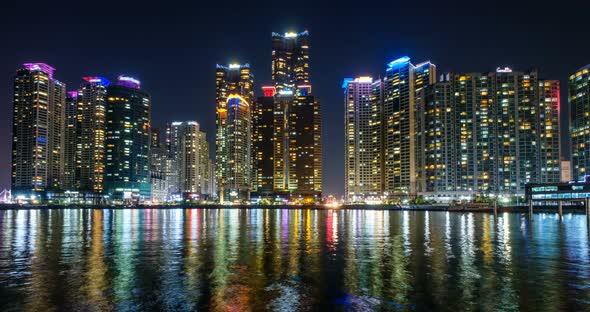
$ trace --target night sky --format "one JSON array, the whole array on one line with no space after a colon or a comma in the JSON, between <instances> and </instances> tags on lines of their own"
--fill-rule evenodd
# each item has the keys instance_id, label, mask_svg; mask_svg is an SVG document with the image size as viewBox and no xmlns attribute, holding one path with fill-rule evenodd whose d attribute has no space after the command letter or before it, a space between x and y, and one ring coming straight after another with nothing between
<instances>
[{"instance_id":1,"label":"night sky","mask_svg":"<svg viewBox=\"0 0 590 312\"><path fill-rule=\"evenodd\" d=\"M473 1L462 3L447 1L407 1L402 4L394 1L381 3L374 1L335 2L311 1L254 2L212 1L208 4L161 1L155 3L118 0L114 1L81 1L70 3L63 1L4 1L0 6L0 103L0 190L10 187L11 116L12 112L11 83L15 70L24 62L45 62L56 68L55 78L65 82L69 90L78 89L82 76L95 75L113 79L120 74L130 75L142 80L142 87L152 94L152 118L154 127L163 127L166 120L197 120L212 143L214 139L215 121L215 63L251 63L258 95L261 85L270 84L271 46L271 32L300 31L307 29L310 33L310 62L313 93L322 101L324 156L324 194L342 194L344 190L344 139L342 78L360 75L382 76L387 62L404 55L410 56L415 64L428 59L436 64L438 73L447 72L491 71L500 66L509 66L518 71L538 67L541 77L561 80L562 96L562 138L567 135L567 76L590 61L590 6L587 1L537 1L524 4L517 1ZM561 154L569 156L567 148Z\"/></svg>"}]
</instances>

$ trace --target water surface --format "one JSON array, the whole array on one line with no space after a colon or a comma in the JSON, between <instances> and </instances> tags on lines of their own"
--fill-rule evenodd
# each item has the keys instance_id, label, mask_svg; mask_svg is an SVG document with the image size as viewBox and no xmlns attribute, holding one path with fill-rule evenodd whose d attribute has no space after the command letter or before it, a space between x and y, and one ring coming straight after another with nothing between
<instances>
[{"instance_id":1,"label":"water surface","mask_svg":"<svg viewBox=\"0 0 590 312\"><path fill-rule=\"evenodd\" d=\"M559 310L582 311L590 310L590 256L586 216L566 214L561 222L556 214L535 214L531 223L526 214L499 214L497 220L491 214L360 210L228 209L113 210L66 209L62 210L0 210L0 310L56 311L73 310L95 311L112 310L124 311L139 310L293 311L324 310L361 311L369 310L398 311L442 310L447 311L555 311Z\"/></svg>"}]
</instances>

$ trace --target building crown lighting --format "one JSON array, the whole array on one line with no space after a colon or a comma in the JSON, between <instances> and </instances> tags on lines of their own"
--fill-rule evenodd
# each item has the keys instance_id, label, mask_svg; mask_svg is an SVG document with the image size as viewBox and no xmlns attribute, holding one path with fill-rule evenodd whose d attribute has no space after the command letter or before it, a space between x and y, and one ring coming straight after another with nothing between
<instances>
[{"instance_id":1,"label":"building crown lighting","mask_svg":"<svg viewBox=\"0 0 590 312\"><path fill-rule=\"evenodd\" d=\"M87 76L82 79L94 85L99 85L108 86L110 85L110 81L104 77L96 76Z\"/></svg>"},{"instance_id":2,"label":"building crown lighting","mask_svg":"<svg viewBox=\"0 0 590 312\"><path fill-rule=\"evenodd\" d=\"M121 74L118 78L118 85L127 87L132 88L140 89L141 82L135 78L122 75Z\"/></svg>"},{"instance_id":3,"label":"building crown lighting","mask_svg":"<svg viewBox=\"0 0 590 312\"><path fill-rule=\"evenodd\" d=\"M22 65L27 69L31 71L41 71L47 74L48 74L51 79L53 78L53 74L55 70L54 68L47 64L43 63L26 63Z\"/></svg>"},{"instance_id":4,"label":"building crown lighting","mask_svg":"<svg viewBox=\"0 0 590 312\"><path fill-rule=\"evenodd\" d=\"M388 64L388 69L390 69L401 65L409 62L410 60L411 59L407 56L405 56L400 58L399 58L393 61Z\"/></svg>"}]
</instances>

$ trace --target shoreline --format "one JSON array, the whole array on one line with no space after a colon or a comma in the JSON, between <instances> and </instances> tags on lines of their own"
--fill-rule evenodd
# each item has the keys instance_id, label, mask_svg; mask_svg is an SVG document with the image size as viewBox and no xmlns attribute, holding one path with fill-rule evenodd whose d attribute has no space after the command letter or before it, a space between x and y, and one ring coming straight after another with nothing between
<instances>
[{"instance_id":1,"label":"shoreline","mask_svg":"<svg viewBox=\"0 0 590 312\"><path fill-rule=\"evenodd\" d=\"M8 204L0 204L0 211L5 210L51 210L84 209L119 210L131 209L138 210L144 209L148 210L155 209L167 210L172 209L278 209L287 209L332 210L371 210L404 211L446 211L456 213L466 212L485 213L495 213L492 207L481 208L451 208L447 205L417 205L409 207L401 207L397 205L344 205L336 207L315 205L229 205L213 204L191 205L180 205L122 206L100 205L30 205ZM528 213L528 207L524 206L505 206L496 208L498 213ZM553 213L558 213L558 208L556 204L549 206L534 206L534 212ZM575 206L573 207L564 207L564 213L578 213L585 214L584 206Z\"/></svg>"}]
</instances>

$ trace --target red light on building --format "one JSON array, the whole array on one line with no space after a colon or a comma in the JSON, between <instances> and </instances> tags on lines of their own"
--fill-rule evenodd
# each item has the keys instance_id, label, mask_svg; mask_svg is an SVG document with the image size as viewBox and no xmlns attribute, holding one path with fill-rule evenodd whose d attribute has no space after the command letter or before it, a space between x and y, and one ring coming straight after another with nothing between
<instances>
[{"instance_id":1,"label":"red light on building","mask_svg":"<svg viewBox=\"0 0 590 312\"><path fill-rule=\"evenodd\" d=\"M265 97L271 97L275 95L276 93L276 88L272 86L263 86L262 89Z\"/></svg>"}]
</instances>

